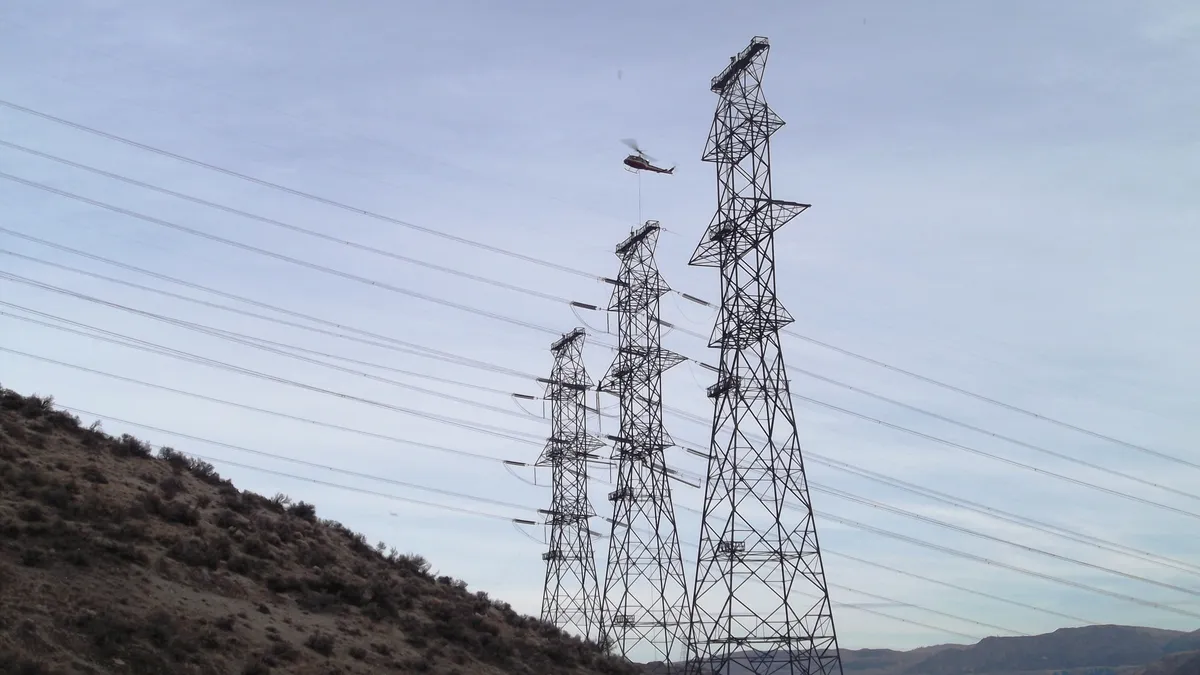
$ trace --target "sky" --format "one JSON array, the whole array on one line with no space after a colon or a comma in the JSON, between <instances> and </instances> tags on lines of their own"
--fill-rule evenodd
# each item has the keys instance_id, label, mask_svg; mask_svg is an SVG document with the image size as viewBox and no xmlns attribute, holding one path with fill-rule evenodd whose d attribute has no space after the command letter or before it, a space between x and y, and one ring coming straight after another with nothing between
<instances>
[{"instance_id":1,"label":"sky","mask_svg":"<svg viewBox=\"0 0 1200 675\"><path fill-rule=\"evenodd\" d=\"M505 468L501 461L534 462L549 428L542 402L516 403L508 393L541 394L530 378L436 361L377 338L337 339L330 323L539 376L550 371L550 342L579 324L589 327L588 370L599 378L613 358L605 313L572 310L564 300L607 306L617 243L646 218L663 224L658 263L672 288L706 299L718 297L718 272L686 264L715 207L714 166L699 161L716 102L707 83L756 34L772 40L764 88L770 106L788 123L771 139L775 197L814 205L777 234L778 293L801 335L1097 433L1093 436L969 397L791 336L783 339L794 394L798 418L841 646L905 648L1005 634L1036 634L1083 623L863 564L854 557L1093 622L1200 629L1200 470L1104 439L1104 435L1199 464L1195 419L1200 315L1189 300L1200 283L1200 133L1200 9L1187 1L938 2L730 3L385 3L15 0L0 20L0 100L387 217L374 218L140 149L0 104L0 173L123 209L124 214L6 178L0 180L1 228L329 321L317 325L0 232L0 271L70 292L0 278L0 346L0 366L0 385L48 395L104 428L207 457L239 487L316 503L320 516L337 520L536 615L541 602L543 531L510 523L548 505L547 472ZM668 430L681 445L707 446L710 373L689 361L666 375L666 404L701 419L667 415ZM663 300L666 346L700 362L718 360L705 343L715 312L671 294ZM262 373L265 378L164 356L13 318L23 307L71 321ZM1177 561L1172 567L994 519L992 508ZM290 231L263 218L551 295L541 298ZM983 505L977 513L858 477L821 460L845 463ZM308 362L148 317L145 312L307 349ZM89 277L48 262L319 328L306 330ZM694 562L701 492L675 484L680 536ZM257 220L143 188L17 149L12 144L259 216ZM620 170L629 137L677 173L639 176ZM589 272L580 276L461 244L399 223L435 230ZM674 449L667 459L682 471L703 473L703 460ZM857 501L863 498L994 538L984 538ZM305 262L307 266L205 238L209 234ZM490 518L418 505L405 498L482 511ZM353 472L358 476L245 452L245 448ZM160 390L26 355L169 387ZM471 495L472 500L401 486L397 482ZM1121 598L1037 577L1050 574ZM602 515L607 484L592 485ZM880 530L943 547L922 548ZM484 434L455 420L504 430ZM472 458L411 443L485 455ZM595 542L602 571L607 539Z\"/></svg>"}]
</instances>

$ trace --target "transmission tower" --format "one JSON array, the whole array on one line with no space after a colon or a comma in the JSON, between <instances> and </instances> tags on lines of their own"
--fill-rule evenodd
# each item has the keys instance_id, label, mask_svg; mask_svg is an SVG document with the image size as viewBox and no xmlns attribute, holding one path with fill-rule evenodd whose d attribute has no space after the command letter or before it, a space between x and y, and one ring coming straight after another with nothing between
<instances>
[{"instance_id":1,"label":"transmission tower","mask_svg":"<svg viewBox=\"0 0 1200 675\"><path fill-rule=\"evenodd\" d=\"M663 427L661 380L663 372L684 359L660 347L659 298L670 290L657 271L654 254L660 227L656 221L648 221L615 248L622 265L609 307L618 314L619 339L617 356L599 386L600 391L617 395L620 401L620 432L607 438L615 444L612 455L618 466L617 488L608 495L613 504L612 527L603 595L602 643L613 652L633 661L661 660L671 673L670 657L686 650L687 589L664 453L672 443Z\"/></svg>"},{"instance_id":2,"label":"transmission tower","mask_svg":"<svg viewBox=\"0 0 1200 675\"><path fill-rule=\"evenodd\" d=\"M587 462L595 457L591 452L603 445L596 437L587 433L585 396L592 385L582 361L585 332L583 328L577 328L551 344L554 366L549 378L538 378L546 384L545 397L552 405L550 436L537 464L552 467L552 503L546 514L548 549L543 555L546 571L541 618L565 631L574 632L586 639L599 639L599 592L589 520L595 514L588 499L587 480Z\"/></svg>"},{"instance_id":3,"label":"transmission tower","mask_svg":"<svg viewBox=\"0 0 1200 675\"><path fill-rule=\"evenodd\" d=\"M769 137L785 123L767 106L760 88L769 49L767 38L755 37L711 83L711 90L720 96L703 159L718 166L718 208L690 264L720 268L721 309L708 346L720 349L719 376L707 392L715 404L690 625L688 672L693 673L752 673L756 675L841 675L841 662L780 343L779 330L794 320L777 300L774 261L774 232L809 206L771 198Z\"/></svg>"}]
</instances>

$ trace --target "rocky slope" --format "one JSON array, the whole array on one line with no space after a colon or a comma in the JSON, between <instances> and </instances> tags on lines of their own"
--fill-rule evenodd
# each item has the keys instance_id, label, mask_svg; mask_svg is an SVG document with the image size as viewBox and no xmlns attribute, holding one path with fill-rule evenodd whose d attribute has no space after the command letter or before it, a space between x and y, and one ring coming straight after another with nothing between
<instances>
[{"instance_id":1,"label":"rocky slope","mask_svg":"<svg viewBox=\"0 0 1200 675\"><path fill-rule=\"evenodd\" d=\"M365 538L337 523L320 520L312 506L240 491L204 463L166 449L155 456L147 445L132 437L112 438L53 408L49 400L0 390L0 672L27 675L206 674L235 675L367 673L625 675L636 670L581 642L449 577L433 578L424 559L369 545Z\"/></svg>"}]
</instances>

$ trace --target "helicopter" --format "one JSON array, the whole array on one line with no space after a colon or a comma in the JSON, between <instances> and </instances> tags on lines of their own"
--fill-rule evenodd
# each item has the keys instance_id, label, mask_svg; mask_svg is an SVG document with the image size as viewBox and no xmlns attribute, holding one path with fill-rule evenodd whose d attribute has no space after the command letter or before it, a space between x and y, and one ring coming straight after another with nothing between
<instances>
[{"instance_id":1,"label":"helicopter","mask_svg":"<svg viewBox=\"0 0 1200 675\"><path fill-rule=\"evenodd\" d=\"M654 158L645 155L638 146L636 140L632 139L622 139L622 142L634 150L636 154L629 155L622 161L625 165L634 171L642 170L665 174L673 174L674 166L668 169L666 169L653 165Z\"/></svg>"}]
</instances>

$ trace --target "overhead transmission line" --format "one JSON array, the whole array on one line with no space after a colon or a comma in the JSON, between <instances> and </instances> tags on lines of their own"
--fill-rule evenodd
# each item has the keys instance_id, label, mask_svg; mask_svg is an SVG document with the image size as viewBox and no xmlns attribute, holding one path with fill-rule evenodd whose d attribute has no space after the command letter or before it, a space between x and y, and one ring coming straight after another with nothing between
<instances>
[{"instance_id":1,"label":"overhead transmission line","mask_svg":"<svg viewBox=\"0 0 1200 675\"><path fill-rule=\"evenodd\" d=\"M0 100L0 105L36 117L128 145L192 165L204 168L297 196L386 222L459 243L560 271L600 281L607 281L606 277L533 256L441 231L435 228L426 227L347 204L258 178L207 162L194 159L105 131L100 130L8 101ZM1193 468L1200 468L1200 463L1131 442L1072 424L1002 401L896 366L799 333L792 329L784 328L782 333L844 355L944 389L1029 417L1130 449ZM10 148L25 151L68 164L107 175L106 172L16 145L6 143ZM716 307L712 302L687 293L673 291L688 301L710 307ZM165 191L181 198L191 198L172 191ZM120 178L112 173L111 178ZM152 189L156 187L145 184Z\"/></svg>"},{"instance_id":2,"label":"overhead transmission line","mask_svg":"<svg viewBox=\"0 0 1200 675\"><path fill-rule=\"evenodd\" d=\"M276 454L185 433L114 417L71 406L58 405L59 408L76 414L119 423L194 441L309 467L321 469L354 477L396 485L400 487L439 494L445 496L521 510L533 513L536 509L526 505L456 492L450 490L397 480ZM361 493L472 515L503 519L507 517L480 511L408 498L356 487L340 485L320 480L244 464L224 458L211 457L188 451L184 454L211 462L314 483L328 487L351 490ZM830 584L846 591L935 614L960 621L1019 635L1025 633L913 603L894 599L847 586ZM907 619L881 614L885 617L903 621ZM945 630L939 627L919 624L932 629Z\"/></svg>"},{"instance_id":3,"label":"overhead transmission line","mask_svg":"<svg viewBox=\"0 0 1200 675\"><path fill-rule=\"evenodd\" d=\"M274 470L242 463L224 458L212 457L188 451L181 454L219 465L233 467L318 485L456 513L464 515L509 521L519 524L530 524L535 522L531 519L511 517L463 507L426 501ZM60 409L80 414L122 423L188 439L267 456L275 459L312 466L350 475L394 484L412 489L432 492L466 500L479 501L526 511L532 515L537 511L533 507L488 499L441 489L395 481L377 476L355 472L249 449L221 442L110 417L72 407L58 405ZM850 604L842 604L848 608L860 610L893 620L907 623L971 639L980 639L979 637ZM1023 633L947 613L918 604L889 599L888 602L982 626L995 628L1019 635ZM878 595L848 587L839 587L851 592L869 597L884 598Z\"/></svg>"},{"instance_id":4,"label":"overhead transmission line","mask_svg":"<svg viewBox=\"0 0 1200 675\"><path fill-rule=\"evenodd\" d=\"M189 157L5 100L0 99L0 106L189 164L211 170L243 180L375 219L559 271L599 281L607 281L605 277L565 265L405 221L369 210L356 207L308 192L292 188ZM844 355L924 382L947 390L1070 430L1169 461L1200 470L1200 463L1101 433L1017 406L881 361L797 332L785 327L781 332L787 335ZM673 290L686 300L711 308L716 305L699 297ZM57 159L45 153L40 153L48 159ZM21 146L9 145L15 149L26 150Z\"/></svg>"},{"instance_id":5,"label":"overhead transmission line","mask_svg":"<svg viewBox=\"0 0 1200 675\"><path fill-rule=\"evenodd\" d=\"M234 240L80 195L0 171L0 178L111 211L126 216L267 257L410 297L544 333L547 329L531 322L505 316L492 311L466 305L359 275ZM551 329L551 334L559 334Z\"/></svg>"},{"instance_id":6,"label":"overhead transmission line","mask_svg":"<svg viewBox=\"0 0 1200 675\"><path fill-rule=\"evenodd\" d=\"M441 422L450 425L518 442L537 445L537 441L529 436L518 436L513 432L500 428L441 415L437 415L340 393L300 383L284 378L262 374L265 379L282 383L292 383L302 388L348 400L361 402L393 411ZM216 402L225 402L220 399L178 389L145 382L123 376L5 347L0 346L1 351L78 370L185 395ZM238 372L249 371L230 365L230 368ZM100 340L100 336L89 336ZM282 415L271 410L271 414Z\"/></svg>"},{"instance_id":7,"label":"overhead transmission line","mask_svg":"<svg viewBox=\"0 0 1200 675\"><path fill-rule=\"evenodd\" d=\"M1104 467L1100 465L1063 454L1010 437L1006 436L932 412L859 388L800 368L798 372L835 385L908 409L971 430L982 433L1031 449L1053 456L1057 458L1113 475L1121 477L1140 483L1194 499L1198 499L1195 495L1121 472ZM900 427L892 424L821 402L793 393L793 397L819 406L823 406L836 411L852 415L894 428L903 430L909 433L913 433L930 440L936 440L934 437ZM553 329L489 312L488 316L504 321L519 323L544 332L554 333ZM1030 469L1028 465L973 449L969 451L1014 465ZM1103 490L1111 494L1129 496L1124 493L1103 488L1079 480L1063 477L1074 483ZM966 449L966 446L941 439L936 439L940 443L948 444L959 449ZM176 297L213 306L225 307L183 296L174 295ZM1138 501L1151 505L1164 506L1156 502L1138 497L1133 497ZM1034 468L1040 473L1057 477L1061 475ZM138 287L155 292L164 293L159 289L152 289L138 285ZM707 368L712 368L694 359L688 359ZM1172 507L1166 507L1181 513L1191 513ZM112 281L128 285L132 283L119 280ZM41 243L47 242L30 237L25 237ZM244 311L230 308L232 312L246 313ZM694 335L699 335L697 332L680 329ZM12 233L12 231L0 227L0 231ZM102 276L87 272L80 272L92 276ZM45 263L59 267L64 267L53 263ZM451 357L457 360L465 357ZM513 412L505 410L505 414ZM28 256L21 256L31 260ZM270 318L256 315L270 320ZM420 349L429 349L424 347ZM14 233L19 235L22 233ZM282 321L277 319L273 320Z\"/></svg>"},{"instance_id":8,"label":"overhead transmission line","mask_svg":"<svg viewBox=\"0 0 1200 675\"><path fill-rule=\"evenodd\" d=\"M1012 513L894 478L823 456L808 450L805 459L822 465L929 499L983 515L1004 522L1042 532L1049 535L1089 546L1111 553L1123 555L1191 574L1200 574L1200 566L1075 531L1039 520Z\"/></svg>"},{"instance_id":9,"label":"overhead transmission line","mask_svg":"<svg viewBox=\"0 0 1200 675\"><path fill-rule=\"evenodd\" d=\"M870 422L975 455L987 458L1009 465L1090 489L1189 517L1200 519L1200 514L1159 502L1044 469L1022 462L984 451L977 448L919 431L809 397L792 393L794 399L819 407ZM695 421L695 415L671 408L668 412ZM702 457L707 457L708 453L694 447L685 449L692 454ZM692 447L699 444L689 443Z\"/></svg>"},{"instance_id":10,"label":"overhead transmission line","mask_svg":"<svg viewBox=\"0 0 1200 675\"><path fill-rule=\"evenodd\" d=\"M86 337L194 363L301 388L379 407L409 415L507 439L537 445L539 437L535 435L477 422L465 422L460 419L388 404L321 388L182 351L68 320L55 318L64 322L83 326L100 334L94 334L25 317L0 310L0 316L5 316ZM0 301L0 305L13 306L9 303ZM497 409L503 412L515 412L504 409Z\"/></svg>"},{"instance_id":11,"label":"overhead transmission line","mask_svg":"<svg viewBox=\"0 0 1200 675\"><path fill-rule=\"evenodd\" d=\"M533 513L536 509L525 505L466 494L349 470L253 449L225 442L114 417L71 406L57 405L60 409L77 414L137 427L168 435L260 456L364 479L387 483L410 489L435 493L445 496L521 510ZM513 521L519 523L529 523L533 521L449 505L429 502L353 486L348 486L237 462L229 459L208 456L189 451L182 454L217 464L235 467L315 484L468 515ZM914 603L897 600L846 586L837 586L850 592L969 623L1020 635L1018 631L944 612ZM978 637L880 612L873 612L883 617L973 639ZM856 605L846 605L854 608L867 610Z\"/></svg>"},{"instance_id":12,"label":"overhead transmission line","mask_svg":"<svg viewBox=\"0 0 1200 675\"><path fill-rule=\"evenodd\" d=\"M1002 521L1087 545L1109 552L1132 557L1193 574L1200 574L1200 565L1189 563L1076 531L965 499L866 469L857 465L833 459L810 450L805 451L805 460L903 491ZM701 458L705 453L697 449L694 442L681 438L677 447ZM707 423L701 418L683 410L669 409L671 413L686 420L701 424ZM750 435L751 439L757 440L756 436Z\"/></svg>"},{"instance_id":13,"label":"overhead transmission line","mask_svg":"<svg viewBox=\"0 0 1200 675\"><path fill-rule=\"evenodd\" d=\"M1025 568L930 542L914 537L872 526L825 512L822 517L853 528L905 542L958 557L1000 568L1082 590L1103 595L1135 604L1165 611L1195 619L1200 618L1200 614L1164 603L1156 602L1094 586L1073 580Z\"/></svg>"},{"instance_id":14,"label":"overhead transmission line","mask_svg":"<svg viewBox=\"0 0 1200 675\"><path fill-rule=\"evenodd\" d=\"M819 401L798 395L793 396L804 401L845 413L861 418L870 420L883 425L917 435L928 440L933 440L950 446L956 448L961 449L1004 462L1009 464L1028 469L1047 475L1069 481L1075 484L1100 490L1112 495L1121 496L1146 504L1168 509L1185 515L1189 515L1193 517L1200 518L1200 514L1196 514L1188 511L1165 505L1133 495L1095 485L1090 483L1051 472L1046 471L1026 464L981 451L967 446L942 439L896 425L874 418L851 411ZM442 394L439 391L436 395L446 398L450 398L460 402L466 402L471 405L483 407L491 409L508 414L524 416L520 413L513 411L492 406L469 400ZM313 359L308 359L276 350L271 350L286 355L298 358L337 369L341 370L345 370L376 379L385 379L383 378L376 378L368 374L339 367L333 364L329 364ZM1113 472L1097 465L1080 460L1076 460L1078 463L1112 473L1116 473L1116 475L1125 475L1118 472ZM70 294L75 296L93 300L112 306L118 306L118 305L104 301L91 298L67 291ZM233 339L237 341L254 346L270 350L268 347L251 343L246 343L241 340ZM824 380L838 384L844 384L823 376L817 376ZM183 322L178 325L187 324L193 328L197 325L187 322ZM54 288L39 282L35 282L42 287ZM414 388L412 385L407 385L403 383L399 384L408 388ZM1047 452L1059 457L1059 454L1047 450ZM864 391L847 385L842 385L860 391ZM227 335L223 335L217 334L218 337L230 337ZM167 318L168 321L177 322L177 320ZM384 380L395 384L397 383L392 380ZM130 310L140 313L142 310ZM162 319L161 315L152 315ZM2 275L12 277L16 275ZM419 388L415 389L427 391ZM229 331L223 331L225 334ZM251 338L257 340L260 338ZM869 394L871 392L863 392Z\"/></svg>"},{"instance_id":15,"label":"overhead transmission line","mask_svg":"<svg viewBox=\"0 0 1200 675\"><path fill-rule=\"evenodd\" d=\"M317 231L189 195L67 159L0 139L0 146L6 147L139 187L259 222L337 244L459 277L551 301L570 304L570 300L560 296L531 289L415 258L384 249L340 238Z\"/></svg>"},{"instance_id":16,"label":"overhead transmission line","mask_svg":"<svg viewBox=\"0 0 1200 675\"><path fill-rule=\"evenodd\" d=\"M439 230L418 225L369 210L359 208L327 198L241 173L231 169L188 157L88 126L77 123L4 100L0 100L0 105L15 110L147 151L253 183L354 213L467 245L571 274L599 280L603 278L571 267L455 235Z\"/></svg>"},{"instance_id":17,"label":"overhead transmission line","mask_svg":"<svg viewBox=\"0 0 1200 675\"><path fill-rule=\"evenodd\" d=\"M201 399L253 410L297 420L359 433L421 447L428 447L445 451L447 449L385 436L334 425L329 425L308 419L253 407L186 391L154 384L19 351L0 347L2 351L114 378ZM924 546L986 564L998 564L1009 569L1073 586L1082 590L1097 592L1122 599L1128 599L1128 596L1104 590L1015 566L997 563L988 559L951 548L923 541L882 528L877 528L829 514L823 516L856 528ZM1139 603L1179 613L1184 611L1157 603L1139 600ZM505 461L498 458L452 450L454 453L494 461ZM687 507L682 507L686 510L696 511Z\"/></svg>"},{"instance_id":18,"label":"overhead transmission line","mask_svg":"<svg viewBox=\"0 0 1200 675\"><path fill-rule=\"evenodd\" d=\"M534 379L533 375L495 364L491 364L374 332L368 331L231 293L94 254L0 226L0 232L58 250L154 278L308 321L380 341L374 342L297 323L258 314L220 304L189 297L68 266L6 251L5 253L43 264L139 289L288 326L410 354L523 378Z\"/></svg>"},{"instance_id":19,"label":"overhead transmission line","mask_svg":"<svg viewBox=\"0 0 1200 675\"><path fill-rule=\"evenodd\" d=\"M1071 463L1162 490L1183 497L1200 501L1200 495L1181 490L1075 457L971 424L852 385L790 364L787 371L801 374L813 379L845 389L933 419L988 436ZM704 338L701 333L689 329L674 327L679 331L692 336ZM800 395L792 393L793 398L804 399Z\"/></svg>"},{"instance_id":20,"label":"overhead transmission line","mask_svg":"<svg viewBox=\"0 0 1200 675\"><path fill-rule=\"evenodd\" d=\"M1044 580L1103 595L1135 604L1195 618L1200 615L1165 603L1151 601L1058 576L998 561L957 549L937 544L889 530L872 526L854 520L819 511L817 515L859 530L879 534L908 543L980 563L998 567ZM684 510L696 512L694 508L683 506ZM680 542L684 545L694 547L694 543ZM801 507L789 506L787 508L798 509Z\"/></svg>"},{"instance_id":21,"label":"overhead transmission line","mask_svg":"<svg viewBox=\"0 0 1200 675\"><path fill-rule=\"evenodd\" d=\"M1169 566L1181 571L1197 572L1196 568L1181 567L1181 563L1129 548L1091 538L1081 537L1061 528L1054 529L1018 516L997 515L995 510L951 497L942 493L892 479L842 463L814 455L814 460L848 472L940 501L1019 525L1110 551ZM1133 579L1145 579L1061 556L941 521L935 520L908 510L900 509L812 482L812 489L869 505L964 533L1016 546L1030 552L1035 552L1082 565L1104 570ZM163 353L166 348L84 324L9 303L0 300L0 304L111 335L126 340L135 340L149 347L156 353ZM1172 585L1150 582L1171 589L1200 595L1200 593ZM1 311L0 315L26 320L22 317ZM44 322L32 321L37 324L53 328L61 328ZM71 331L89 337L95 337L79 331ZM111 340L119 344L125 344L116 340Z\"/></svg>"},{"instance_id":22,"label":"overhead transmission line","mask_svg":"<svg viewBox=\"0 0 1200 675\"><path fill-rule=\"evenodd\" d=\"M1200 514L1195 513L1167 505L1123 492L1100 486L1084 481L1041 469L1031 465L980 450L921 432L917 431L830 404L797 394L793 394L793 398L815 405L853 416L921 437L926 440L930 440L958 449L999 461L1014 466L1070 482L1077 485L1101 491L1114 496L1119 496L1145 504L1162 508L1193 517L1200 518ZM1063 455L1079 464L1136 480L1136 477L1128 476L1119 472L1115 472L1082 460L1076 460ZM667 407L668 411L672 413L694 421L708 423L693 414ZM869 395L879 396L870 392L818 375L823 380L853 389ZM452 359L460 359L465 357L444 353ZM487 367L498 367L493 364L488 364L484 362L478 362ZM704 367L709 367L694 359L688 359ZM1044 451L1055 456L1061 456L1053 451ZM223 307L224 306L205 303L211 306ZM514 413L514 411L502 410L506 413ZM190 299L185 296L179 296L183 299ZM150 289L146 290L157 291L159 289ZM532 378L531 374L524 376ZM415 345L420 347L424 350L423 346ZM261 338L251 338L257 340Z\"/></svg>"},{"instance_id":23,"label":"overhead transmission line","mask_svg":"<svg viewBox=\"0 0 1200 675\"><path fill-rule=\"evenodd\" d=\"M538 419L526 413L500 407L391 379L279 349L264 343L273 342L235 332L194 323L112 302L42 283L16 275L0 272L0 278L59 293L165 323L279 355L417 392L430 396L526 420ZM5 306L124 339L137 342L154 348L169 349L159 345L109 331L1 300L0 305ZM304 348L284 345L292 349L313 352ZM314 353L331 358L340 358L320 352ZM42 324L52 328L57 328L50 324ZM192 358L202 358L191 354ZM13 318L27 320L18 316Z\"/></svg>"},{"instance_id":24,"label":"overhead transmission line","mask_svg":"<svg viewBox=\"0 0 1200 675\"><path fill-rule=\"evenodd\" d=\"M881 502L829 487L810 483L816 491L932 525L996 543L1004 544L1024 551L1098 571L1102 571L1129 579L1142 582L1172 591L1200 597L1200 591L1170 583L1162 582L1143 576L1092 563L1024 544L1020 542L989 534L934 518L909 510L887 505Z\"/></svg>"},{"instance_id":25,"label":"overhead transmission line","mask_svg":"<svg viewBox=\"0 0 1200 675\"><path fill-rule=\"evenodd\" d=\"M331 465L314 462L260 450L124 419L98 413L75 407L58 405L58 407L76 414L114 422L180 438L307 467L319 469L352 477L386 483L400 487L461 499L532 512L536 512L536 507L500 500L414 483L393 479L380 475L354 471ZM218 461L228 461L223 458Z\"/></svg>"},{"instance_id":26,"label":"overhead transmission line","mask_svg":"<svg viewBox=\"0 0 1200 675\"><path fill-rule=\"evenodd\" d=\"M811 480L809 484L811 490L868 506L949 530L1017 548L1027 552L1101 571L1175 591L1200 597L1200 590L1175 585L1080 560L1028 545L1015 540L1001 537L933 518L912 510L893 506L846 491L830 487ZM993 518L1045 533L1055 537L1080 543L1195 575L1200 575L1200 567L1093 537L1080 536L1059 528L1040 526L1034 521L1017 516L1007 517L1002 511L976 506L972 503L917 486L907 490L968 511L974 511ZM845 468L853 474L873 479L869 471ZM879 480L886 484L892 485L891 481Z\"/></svg>"},{"instance_id":27,"label":"overhead transmission line","mask_svg":"<svg viewBox=\"0 0 1200 675\"><path fill-rule=\"evenodd\" d=\"M1132 575L1108 568L1098 566L1068 558L1016 543L1010 540L1006 540L981 533L975 531L934 520L916 513L902 509L897 509L893 507L888 507L877 502L839 491L833 491L828 488L821 487L822 491L832 492L850 499L864 503L868 503L879 508L886 508L894 512L899 513L920 519L944 527L948 527L964 533L975 535L1016 546L1031 552L1036 552L1051 556L1058 559L1114 573L1119 575L1157 585L1164 586L1171 589L1200 595L1200 592L1191 591L1190 589L1169 585L1142 577ZM72 367L77 367L72 364L66 364L62 362L46 359L15 350L0 348L0 350L51 362ZM150 384L128 378L117 375L118 379L136 382L140 384ZM499 458L481 456L484 458L499 461L506 461ZM102 372L84 368L80 368L89 372ZM188 392L184 392L172 389L174 391L191 395L195 395ZM207 397L201 396L201 398L212 400L211 397ZM148 385L153 386L157 387L157 385Z\"/></svg>"},{"instance_id":28,"label":"overhead transmission line","mask_svg":"<svg viewBox=\"0 0 1200 675\"><path fill-rule=\"evenodd\" d=\"M1172 506L1086 481L1043 469L1024 463L980 450L976 448L918 431L808 397L793 393L792 397L815 406L874 423L882 426L979 456L989 458L1003 463L1094 490L1193 518L1200 517L1200 514Z\"/></svg>"},{"instance_id":29,"label":"overhead transmission line","mask_svg":"<svg viewBox=\"0 0 1200 675\"><path fill-rule=\"evenodd\" d=\"M1089 625L1098 625L1104 622L1093 619L1084 618L1025 603L1001 596L976 590L932 577L922 575L884 564L830 549L823 549L824 553L904 576L999 602L1049 615L1074 621Z\"/></svg>"},{"instance_id":30,"label":"overhead transmission line","mask_svg":"<svg viewBox=\"0 0 1200 675\"><path fill-rule=\"evenodd\" d=\"M1175 607L1166 603L1151 601L1058 576L999 561L951 547L934 543L894 531L865 524L858 521L835 515L823 510L815 513L821 517L866 532L883 536L971 561L1001 568L1029 576L1136 604L1193 618L1200 618L1200 614ZM690 507L680 506L684 510L695 512L699 510ZM798 509L799 507L789 505L785 508Z\"/></svg>"},{"instance_id":31,"label":"overhead transmission line","mask_svg":"<svg viewBox=\"0 0 1200 675\"><path fill-rule=\"evenodd\" d=\"M193 456L215 464L222 464L248 470L311 483L327 487L380 497L391 500L444 510L466 515L518 522L529 522L528 519L517 518L470 509L420 500L402 496L349 486L322 480L239 463L227 459L207 457L193 454Z\"/></svg>"}]
</instances>

